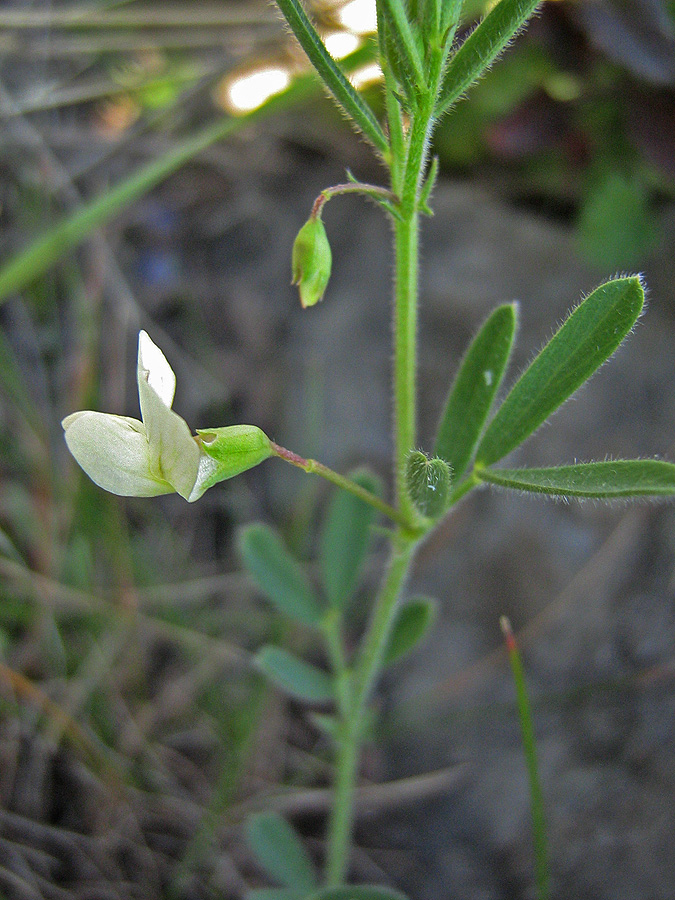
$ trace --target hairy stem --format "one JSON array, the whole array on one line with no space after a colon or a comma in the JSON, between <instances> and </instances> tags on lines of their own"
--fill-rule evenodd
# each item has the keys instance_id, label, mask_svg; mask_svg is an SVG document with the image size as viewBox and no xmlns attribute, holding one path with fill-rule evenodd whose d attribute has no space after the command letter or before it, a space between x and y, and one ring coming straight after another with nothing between
<instances>
[{"instance_id":1,"label":"hairy stem","mask_svg":"<svg viewBox=\"0 0 675 900\"><path fill-rule=\"evenodd\" d=\"M314 459L306 459L295 453L273 442L269 442L276 456L308 473L317 474L339 487L347 491L373 507L399 525L406 534L416 534L420 531L413 522L405 514L349 478L338 473Z\"/></svg>"},{"instance_id":2,"label":"hairy stem","mask_svg":"<svg viewBox=\"0 0 675 900\"><path fill-rule=\"evenodd\" d=\"M417 541L399 534L394 537L390 564L380 589L368 629L362 643L355 673L350 715L343 719L337 754L333 804L329 821L327 847L326 884L333 887L343 884L347 874L354 813L354 797L365 722L370 696L380 670L391 631L397 604Z\"/></svg>"}]
</instances>

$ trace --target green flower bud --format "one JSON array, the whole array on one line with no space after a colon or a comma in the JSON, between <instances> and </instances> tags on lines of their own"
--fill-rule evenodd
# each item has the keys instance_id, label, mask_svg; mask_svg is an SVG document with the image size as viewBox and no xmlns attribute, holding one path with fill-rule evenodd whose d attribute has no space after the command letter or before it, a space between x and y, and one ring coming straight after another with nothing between
<instances>
[{"instance_id":1,"label":"green flower bud","mask_svg":"<svg viewBox=\"0 0 675 900\"><path fill-rule=\"evenodd\" d=\"M421 514L430 518L435 518L445 511L449 495L451 482L451 469L445 461L437 457L430 460L422 451L410 451L406 463L406 482L409 495L415 506Z\"/></svg>"},{"instance_id":2,"label":"green flower bud","mask_svg":"<svg viewBox=\"0 0 675 900\"><path fill-rule=\"evenodd\" d=\"M309 219L301 229L295 240L292 253L292 284L298 284L302 308L311 307L322 299L331 274L332 254L325 228L320 217L316 216Z\"/></svg>"},{"instance_id":3,"label":"green flower bud","mask_svg":"<svg viewBox=\"0 0 675 900\"><path fill-rule=\"evenodd\" d=\"M235 425L211 429L198 429L197 443L203 451L197 483L200 494L219 482L233 477L261 463L274 454L269 439L259 427L248 425Z\"/></svg>"}]
</instances>

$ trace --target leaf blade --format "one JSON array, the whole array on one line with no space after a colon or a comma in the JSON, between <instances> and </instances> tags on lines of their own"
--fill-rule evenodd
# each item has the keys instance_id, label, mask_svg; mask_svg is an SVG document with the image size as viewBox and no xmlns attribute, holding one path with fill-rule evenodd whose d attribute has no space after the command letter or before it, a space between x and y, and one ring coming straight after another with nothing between
<instances>
[{"instance_id":1,"label":"leaf blade","mask_svg":"<svg viewBox=\"0 0 675 900\"><path fill-rule=\"evenodd\" d=\"M311 585L298 561L291 556L276 533L266 525L254 523L243 528L239 533L239 549L244 565L263 594L279 612L305 625L315 626L319 624L323 614L319 602Z\"/></svg>"},{"instance_id":2,"label":"leaf blade","mask_svg":"<svg viewBox=\"0 0 675 900\"><path fill-rule=\"evenodd\" d=\"M345 76L341 69L330 55L307 15L299 0L277 0L277 4L290 28L324 83L340 106L381 154L386 154L389 147L387 139L374 114Z\"/></svg>"},{"instance_id":3,"label":"leaf blade","mask_svg":"<svg viewBox=\"0 0 675 900\"><path fill-rule=\"evenodd\" d=\"M484 433L476 454L477 463L489 467L521 444L557 409L611 356L634 326L644 306L644 289L638 275L607 282L596 289L572 311L563 324L513 386Z\"/></svg>"},{"instance_id":4,"label":"leaf blade","mask_svg":"<svg viewBox=\"0 0 675 900\"><path fill-rule=\"evenodd\" d=\"M610 460L598 462L582 463L567 466L509 470L489 468L476 470L477 476L484 482L512 489L557 496L604 499L639 497L664 497L675 496L675 465L665 461L653 459L639 460Z\"/></svg>"},{"instance_id":5,"label":"leaf blade","mask_svg":"<svg viewBox=\"0 0 675 900\"><path fill-rule=\"evenodd\" d=\"M442 87L436 110L437 117L443 115L488 68L506 47L533 14L540 0L500 0L469 36L465 40L450 60L445 73Z\"/></svg>"},{"instance_id":6,"label":"leaf blade","mask_svg":"<svg viewBox=\"0 0 675 900\"><path fill-rule=\"evenodd\" d=\"M320 539L320 559L323 582L329 606L343 610L353 595L370 544L371 528L375 514L375 509L348 492L339 490L335 493L329 506ZM350 473L349 477L363 488L381 497L381 483L372 473L363 469Z\"/></svg>"},{"instance_id":7,"label":"leaf blade","mask_svg":"<svg viewBox=\"0 0 675 900\"><path fill-rule=\"evenodd\" d=\"M451 467L454 483L457 484L469 465L500 386L511 354L517 326L517 305L507 304L497 308L487 319L471 342L449 392L444 412L439 422L434 454L444 459Z\"/></svg>"},{"instance_id":8,"label":"leaf blade","mask_svg":"<svg viewBox=\"0 0 675 900\"><path fill-rule=\"evenodd\" d=\"M325 672L302 660L283 648L266 645L254 656L254 664L259 671L265 675L280 689L291 696L309 703L322 704L334 699L333 681Z\"/></svg>"},{"instance_id":9,"label":"leaf blade","mask_svg":"<svg viewBox=\"0 0 675 900\"><path fill-rule=\"evenodd\" d=\"M437 610L437 605L433 600L421 597L412 599L400 607L397 613L388 642L384 658L384 665L390 665L400 660L410 653L424 637L433 623Z\"/></svg>"},{"instance_id":10,"label":"leaf blade","mask_svg":"<svg viewBox=\"0 0 675 900\"><path fill-rule=\"evenodd\" d=\"M247 840L257 859L269 876L285 888L301 891L311 890L316 887L317 879L315 868L305 848L295 830L283 817L273 812L263 812L253 816L246 822L246 834Z\"/></svg>"}]
</instances>

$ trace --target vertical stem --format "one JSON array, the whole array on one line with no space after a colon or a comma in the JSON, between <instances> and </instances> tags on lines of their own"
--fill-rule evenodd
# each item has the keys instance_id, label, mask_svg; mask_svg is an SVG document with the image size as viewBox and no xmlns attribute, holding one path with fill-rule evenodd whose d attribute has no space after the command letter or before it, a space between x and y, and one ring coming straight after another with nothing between
<instances>
[{"instance_id":1,"label":"vertical stem","mask_svg":"<svg viewBox=\"0 0 675 900\"><path fill-rule=\"evenodd\" d=\"M369 628L362 643L354 680L351 708L348 715L343 718L336 763L336 776L334 786L334 798L329 821L327 847L326 885L332 887L343 884L347 873L354 814L354 798L367 704L382 663L394 618L396 606L416 544L415 540L395 536L393 540L392 558L376 602Z\"/></svg>"},{"instance_id":2,"label":"vertical stem","mask_svg":"<svg viewBox=\"0 0 675 900\"><path fill-rule=\"evenodd\" d=\"M430 107L421 109L412 119L408 139L407 155L399 208L400 218L396 220L394 237L395 261L394 356L395 476L398 506L409 518L414 518L414 511L405 486L405 462L408 451L416 445L416 364L419 246L419 220L418 203L433 122Z\"/></svg>"},{"instance_id":3,"label":"vertical stem","mask_svg":"<svg viewBox=\"0 0 675 900\"><path fill-rule=\"evenodd\" d=\"M344 883L348 870L354 811L354 798L361 744L359 733L361 722L357 723L353 714L350 721L343 720L343 732L340 736L334 785L334 793L328 826L325 883L327 887L335 887Z\"/></svg>"},{"instance_id":4,"label":"vertical stem","mask_svg":"<svg viewBox=\"0 0 675 900\"><path fill-rule=\"evenodd\" d=\"M396 172L402 175L399 214L394 224L395 278L394 314L394 421L395 443L394 467L398 511L408 522L415 522L417 516L405 485L405 464L407 455L416 443L416 351L418 288L419 221L418 202L433 121L430 108L421 110L413 118L408 135L406 158L397 161ZM354 797L367 704L380 671L394 620L397 604L419 536L400 527L393 536L390 564L375 602L368 628L360 647L353 684L349 716L343 716L337 754L333 804L328 827L326 882L331 888L343 884L347 873L354 815Z\"/></svg>"},{"instance_id":5,"label":"vertical stem","mask_svg":"<svg viewBox=\"0 0 675 900\"><path fill-rule=\"evenodd\" d=\"M395 222L395 271L394 378L395 455L394 460L397 503L399 509L409 518L413 518L413 510L405 483L405 463L408 452L415 445L416 425L416 363L418 248L418 214L414 209L409 216L403 217Z\"/></svg>"}]
</instances>

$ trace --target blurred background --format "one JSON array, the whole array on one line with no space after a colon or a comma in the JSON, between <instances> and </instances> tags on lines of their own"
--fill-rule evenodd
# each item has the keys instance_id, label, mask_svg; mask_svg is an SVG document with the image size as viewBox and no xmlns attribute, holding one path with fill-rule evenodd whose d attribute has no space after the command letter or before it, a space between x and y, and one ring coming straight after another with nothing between
<instances>
[{"instance_id":1,"label":"blurred background","mask_svg":"<svg viewBox=\"0 0 675 900\"><path fill-rule=\"evenodd\" d=\"M254 423L283 445L342 470L365 461L387 480L390 457L390 229L379 210L351 197L333 200L324 216L334 253L333 277L322 305L303 312L289 283L291 245L319 191L352 173L365 182L385 178L371 153L317 89L293 92L307 65L272 6L262 2L3 2L0 10L0 607L0 895L9 900L237 899L265 883L242 838L242 822L255 809L272 807L290 816L320 860L330 771L328 748L301 708L279 696L251 672L250 655L264 639L303 649L308 635L284 630L242 574L236 551L236 526L258 518L275 524L311 572L328 490L276 460L210 491L193 507L176 496L145 500L115 498L93 487L67 454L59 420L82 407L138 416L134 355L140 327L164 349L179 379L175 407L193 427ZM534 709L550 832L553 893L556 898L669 900L675 894L675 519L669 506L563 505L486 491L471 495L422 549L408 590L439 599L439 623L422 649L388 676L378 696L379 724L362 773L371 790L360 810L352 877L396 885L418 899L520 900L534 897L527 786L511 684L499 637L498 616L507 613L520 634ZM650 306L631 339L591 383L518 453L517 463L542 465L610 456L675 456L675 4L670 0L548 0L528 30L437 131L441 175L423 231L419 441L430 448L440 407L470 337L497 303L519 300L521 325L511 382L582 294L616 272L644 272ZM336 57L366 46L374 12L366 0L344 3L312 3L312 12ZM353 619L356 633L384 560L378 546ZM366 58L351 75L378 107L378 72ZM465 28L485 10L483 0L467 0ZM290 87L267 113L251 113L267 96Z\"/></svg>"}]
</instances>

